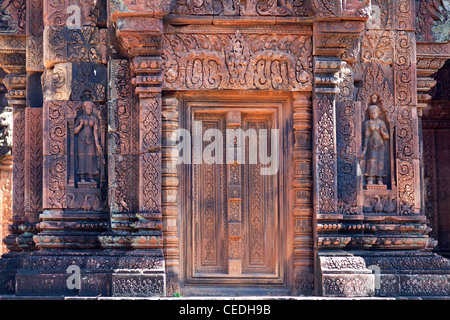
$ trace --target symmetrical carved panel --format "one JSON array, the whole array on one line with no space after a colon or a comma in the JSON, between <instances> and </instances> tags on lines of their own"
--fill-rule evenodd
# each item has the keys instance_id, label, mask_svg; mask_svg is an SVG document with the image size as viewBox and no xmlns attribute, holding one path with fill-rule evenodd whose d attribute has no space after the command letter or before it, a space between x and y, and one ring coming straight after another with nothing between
<instances>
[{"instance_id":1,"label":"symmetrical carved panel","mask_svg":"<svg viewBox=\"0 0 450 320\"><path fill-rule=\"evenodd\" d=\"M261 164L250 163L250 147L247 141L245 148L245 161L226 163L226 152L216 150L224 159L219 159L220 163L193 164L192 181L192 245L189 245L188 253L193 265L188 276L196 281L206 278L221 280L238 275L256 279L263 275L277 276L277 268L280 253L276 245L279 241L277 228L276 179L277 175L261 175ZM227 110L208 112L194 112L194 120L202 122L202 133L212 129L222 133L225 140L227 128L240 128L245 131L252 129L260 133L260 130L272 128L274 119L270 113L243 113L233 121L235 112ZM201 151L202 155L211 148L207 142L203 142ZM217 143L217 148L225 148L226 140Z\"/></svg>"},{"instance_id":2,"label":"symmetrical carved panel","mask_svg":"<svg viewBox=\"0 0 450 320\"><path fill-rule=\"evenodd\" d=\"M44 138L44 208L66 209L90 211L101 211L104 200L99 188L105 185L104 153L103 149L105 144L105 125L103 121L104 115L103 108L93 108L90 115L87 107L88 103L84 103L68 101L45 101L44 106L44 125L45 129ZM84 141L94 146L93 153L88 152L80 140L81 138L75 127L81 127L80 118L83 122L83 126L87 126L83 135ZM87 128L92 125L93 129ZM90 120L85 121L88 116Z\"/></svg>"},{"instance_id":3,"label":"symmetrical carved panel","mask_svg":"<svg viewBox=\"0 0 450 320\"><path fill-rule=\"evenodd\" d=\"M235 33L168 33L164 35L163 42L164 79L163 88L181 90L192 89L245 89L268 90L310 90L312 83L312 44L311 39L308 35L279 33L280 34L254 33L236 31Z\"/></svg>"},{"instance_id":4,"label":"symmetrical carved panel","mask_svg":"<svg viewBox=\"0 0 450 320\"><path fill-rule=\"evenodd\" d=\"M250 0L246 1L216 0L203 0L199 1L187 0L177 0L173 2L171 13L183 15L188 15L241 16L300 16L311 15L312 11L309 7L307 1L301 0L289 0L285 1L267 0Z\"/></svg>"},{"instance_id":5,"label":"symmetrical carved panel","mask_svg":"<svg viewBox=\"0 0 450 320\"><path fill-rule=\"evenodd\" d=\"M78 63L82 62L99 63L106 63L106 40L107 34L106 29L94 27L69 28L64 26L46 26L44 30L44 63L47 68L53 67L55 63L70 62Z\"/></svg>"}]
</instances>

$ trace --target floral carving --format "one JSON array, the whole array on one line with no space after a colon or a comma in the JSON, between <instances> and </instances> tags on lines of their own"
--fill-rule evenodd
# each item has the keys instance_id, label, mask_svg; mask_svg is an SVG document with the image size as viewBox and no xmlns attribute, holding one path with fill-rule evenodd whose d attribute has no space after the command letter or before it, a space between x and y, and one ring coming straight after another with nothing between
<instances>
[{"instance_id":1,"label":"floral carving","mask_svg":"<svg viewBox=\"0 0 450 320\"><path fill-rule=\"evenodd\" d=\"M312 44L310 37L302 35L244 34L238 31L234 34L165 34L164 39L164 78L163 89L242 89L273 90L307 90L312 86L311 59Z\"/></svg>"}]
</instances>

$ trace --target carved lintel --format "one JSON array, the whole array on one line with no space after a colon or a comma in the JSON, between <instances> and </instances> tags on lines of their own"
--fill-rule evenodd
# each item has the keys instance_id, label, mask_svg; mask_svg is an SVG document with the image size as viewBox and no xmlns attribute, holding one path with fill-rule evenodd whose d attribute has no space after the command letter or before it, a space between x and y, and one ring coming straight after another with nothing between
<instances>
[{"instance_id":1,"label":"carved lintel","mask_svg":"<svg viewBox=\"0 0 450 320\"><path fill-rule=\"evenodd\" d=\"M163 60L164 65L163 76L164 80L163 88L170 90L202 90L223 89L248 90L301 91L310 91L312 87L312 42L310 31L301 30L297 33L286 32L281 28L272 33L258 30L236 30L232 32L222 29L218 29L192 33L187 30L178 31L173 29L163 35Z\"/></svg>"}]
</instances>

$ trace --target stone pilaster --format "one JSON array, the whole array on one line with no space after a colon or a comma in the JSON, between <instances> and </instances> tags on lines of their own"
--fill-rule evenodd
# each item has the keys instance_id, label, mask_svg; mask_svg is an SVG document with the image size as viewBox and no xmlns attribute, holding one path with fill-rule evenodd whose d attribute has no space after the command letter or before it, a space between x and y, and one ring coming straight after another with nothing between
<instances>
[{"instance_id":1,"label":"stone pilaster","mask_svg":"<svg viewBox=\"0 0 450 320\"><path fill-rule=\"evenodd\" d=\"M21 251L26 244L33 246L34 243L26 241L28 239L21 236L24 233L21 226L25 223L25 132L25 126L26 118L25 114L26 104L26 75L23 73L9 73L4 80L8 92L7 96L9 105L13 110L13 147L12 151L13 157L13 193L12 216L10 228L11 234L4 241L10 251ZM17 72L18 70L12 70Z\"/></svg>"},{"instance_id":2,"label":"stone pilaster","mask_svg":"<svg viewBox=\"0 0 450 320\"><path fill-rule=\"evenodd\" d=\"M314 117L314 130L316 133L313 151L314 174L316 181L315 188L316 202L315 200L317 225L318 243L318 248L342 248L349 242L350 238L340 236L337 233L342 226L339 222L342 218L342 214L338 214L337 201L338 192L337 189L337 167L336 124L336 96L339 91L337 87L338 81L338 71L346 64L338 58L332 57L315 57L315 82L313 102Z\"/></svg>"},{"instance_id":3,"label":"stone pilaster","mask_svg":"<svg viewBox=\"0 0 450 320\"><path fill-rule=\"evenodd\" d=\"M166 286L173 279L166 279L164 252L168 257L173 253L167 248L163 253L163 233L173 233L173 227L168 224L171 218L163 217L162 186L163 178L162 127L162 60L161 55L162 17L168 13L168 5L157 1L148 6L143 4L126 4L124 8L111 3L111 19L116 22L116 36L121 48L130 58L130 68L133 75L131 81L136 99L131 102L131 114L137 116L133 123L139 123L136 134L132 133L130 148L132 162L137 164L132 170L130 182L136 183L136 199L128 199L127 208L120 213L112 212L112 230L115 236L106 239L111 242L103 247L121 247L119 240L126 247L134 249L126 254L149 263L144 266L145 274L132 267L125 271L112 273L112 295L130 295L135 296L166 295ZM177 265L171 262L167 269L176 279ZM123 206L111 197L114 210ZM111 184L110 193L122 188ZM117 165L119 159L111 159L114 161L109 165ZM118 134L121 141L121 133L119 129ZM114 173L113 178L118 176Z\"/></svg>"},{"instance_id":4,"label":"stone pilaster","mask_svg":"<svg viewBox=\"0 0 450 320\"><path fill-rule=\"evenodd\" d=\"M179 198L178 191L179 182L177 168L178 151L176 147L178 123L178 114L179 100L174 96L167 95L163 97L162 106L162 184L162 211L163 227L164 249L164 254L166 270L166 281L167 295L172 296L176 293L180 293L180 289L179 244L180 246L178 231L178 202Z\"/></svg>"},{"instance_id":5,"label":"stone pilaster","mask_svg":"<svg viewBox=\"0 0 450 320\"><path fill-rule=\"evenodd\" d=\"M316 293L326 296L369 296L374 294L374 279L371 271L367 269L364 260L341 251L350 243L352 238L344 228L343 220L344 216L338 201L340 197L338 180L342 178L338 175L339 157L337 130L338 122L337 117L338 113L337 106L341 74L346 64L345 60L355 60L353 49L357 47L357 41L364 29L364 24L368 17L368 8L367 3L352 1L325 1L315 0L313 4L317 16L314 26L314 70L315 76L313 96L313 125L315 136L313 143L313 155L315 186L316 242L315 247L317 255L315 263L316 271Z\"/></svg>"},{"instance_id":6,"label":"stone pilaster","mask_svg":"<svg viewBox=\"0 0 450 320\"><path fill-rule=\"evenodd\" d=\"M304 93L296 92L294 95L293 107L294 151L294 193L295 197L294 208L294 279L294 294L301 295L312 295L314 292L314 252L313 248L314 244L313 233L313 205L312 138L312 109L310 93Z\"/></svg>"}]
</instances>

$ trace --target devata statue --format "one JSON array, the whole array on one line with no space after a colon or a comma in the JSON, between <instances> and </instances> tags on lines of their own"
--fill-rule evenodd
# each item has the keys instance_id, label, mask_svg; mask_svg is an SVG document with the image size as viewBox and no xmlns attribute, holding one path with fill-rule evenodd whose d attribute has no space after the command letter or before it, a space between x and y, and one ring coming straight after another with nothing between
<instances>
[{"instance_id":1,"label":"devata statue","mask_svg":"<svg viewBox=\"0 0 450 320\"><path fill-rule=\"evenodd\" d=\"M378 185L383 185L383 179L386 175L385 168L385 145L384 140L389 140L389 134L385 122L379 118L380 112L381 112L379 107L376 103L379 97L375 94L371 96L371 104L368 108L370 119L364 122L363 131L364 139L363 146L362 157L366 156L366 170L365 175L367 178L367 185L373 185L376 179Z\"/></svg>"},{"instance_id":2,"label":"devata statue","mask_svg":"<svg viewBox=\"0 0 450 320\"><path fill-rule=\"evenodd\" d=\"M83 114L77 118L74 131L75 135L78 135L78 145L77 149L78 163L78 169L76 173L82 183L96 183L94 177L99 174L97 156L96 158L97 152L99 156L103 153L99 141L99 119L93 114L94 104L92 101L85 101L83 104Z\"/></svg>"}]
</instances>

